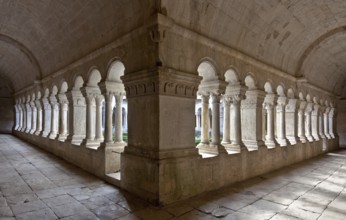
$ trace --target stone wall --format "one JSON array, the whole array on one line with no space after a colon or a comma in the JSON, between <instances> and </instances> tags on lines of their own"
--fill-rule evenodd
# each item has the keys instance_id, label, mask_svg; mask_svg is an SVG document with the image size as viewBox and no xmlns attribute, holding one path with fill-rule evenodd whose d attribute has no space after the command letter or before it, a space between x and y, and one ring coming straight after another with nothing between
<instances>
[{"instance_id":1,"label":"stone wall","mask_svg":"<svg viewBox=\"0 0 346 220\"><path fill-rule=\"evenodd\" d=\"M14 121L13 104L13 100L10 98L0 98L0 133L12 133L12 130Z\"/></svg>"}]
</instances>

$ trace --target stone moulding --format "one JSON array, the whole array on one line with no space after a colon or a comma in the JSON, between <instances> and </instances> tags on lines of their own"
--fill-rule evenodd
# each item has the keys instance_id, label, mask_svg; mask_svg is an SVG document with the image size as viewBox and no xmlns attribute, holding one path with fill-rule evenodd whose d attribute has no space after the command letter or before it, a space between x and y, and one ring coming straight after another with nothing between
<instances>
[{"instance_id":1,"label":"stone moulding","mask_svg":"<svg viewBox=\"0 0 346 220\"><path fill-rule=\"evenodd\" d=\"M160 95L174 96L190 98L195 99L196 97L199 82L201 81L201 77L192 74L171 70L160 68L152 71L144 71L140 73L136 74L129 74L121 77L125 86L127 98L135 97L138 96L151 95L155 94Z\"/></svg>"}]
</instances>

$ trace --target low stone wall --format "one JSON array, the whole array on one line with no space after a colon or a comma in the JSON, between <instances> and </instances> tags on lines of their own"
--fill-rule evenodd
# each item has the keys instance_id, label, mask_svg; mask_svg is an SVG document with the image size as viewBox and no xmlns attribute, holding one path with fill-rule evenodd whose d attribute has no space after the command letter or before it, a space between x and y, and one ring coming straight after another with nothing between
<instances>
[{"instance_id":1,"label":"low stone wall","mask_svg":"<svg viewBox=\"0 0 346 220\"><path fill-rule=\"evenodd\" d=\"M96 150L63 142L21 132L14 131L14 135L76 165L77 166L115 185L120 186L157 205L164 205L191 197L205 192L210 191L284 167L319 155L337 149L339 145L338 138L332 139L322 139L322 141L302 143L269 149L265 147L261 147L257 150L253 151L243 151L237 154L221 154L218 156L207 158L203 158L198 155L192 157L172 158L163 159L155 162L153 160L143 157L139 157L135 160L130 160L131 164L122 165L121 170L121 186L105 175L105 152L103 147ZM135 171L145 166L149 174L140 173ZM126 181L127 177L137 180L136 185L131 185L131 183ZM134 155L122 154L122 157L135 157ZM152 192L160 193L159 197ZM148 185L149 182L153 183Z\"/></svg>"},{"instance_id":2,"label":"low stone wall","mask_svg":"<svg viewBox=\"0 0 346 220\"><path fill-rule=\"evenodd\" d=\"M338 148L338 138L329 140L325 139L320 141L302 144L302 143L269 149L265 147L261 147L257 150L253 151L244 151L237 154L221 155L209 158L204 158L196 156L180 158L160 160L158 163L148 158L139 157L131 160L122 160L122 182L122 186L129 191L134 193L143 198L144 198L157 205L164 205L191 197L206 192L218 189L225 186L279 169L286 166L311 158ZM144 163L149 173L144 174L137 171L142 170ZM123 154L122 159L125 157L136 157L135 155ZM136 185L132 185L134 178L136 181ZM323 152L323 146L327 149Z\"/></svg>"},{"instance_id":3,"label":"low stone wall","mask_svg":"<svg viewBox=\"0 0 346 220\"><path fill-rule=\"evenodd\" d=\"M99 177L105 179L104 164L104 149L101 148L95 149L88 148L81 146L74 145L70 143L51 139L18 131L13 131L14 135L26 141L67 161Z\"/></svg>"}]
</instances>

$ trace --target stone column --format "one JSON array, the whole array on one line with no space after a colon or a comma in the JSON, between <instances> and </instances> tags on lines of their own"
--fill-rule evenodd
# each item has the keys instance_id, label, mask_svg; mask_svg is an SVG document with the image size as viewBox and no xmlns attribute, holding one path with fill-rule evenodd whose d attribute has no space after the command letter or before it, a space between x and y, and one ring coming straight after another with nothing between
<instances>
[{"instance_id":1,"label":"stone column","mask_svg":"<svg viewBox=\"0 0 346 220\"><path fill-rule=\"evenodd\" d=\"M28 100L28 102L26 104L26 115L27 113L26 120L26 127L25 132L28 133L29 133L31 129L32 117L32 110L30 104L30 100Z\"/></svg>"},{"instance_id":2,"label":"stone column","mask_svg":"<svg viewBox=\"0 0 346 220\"><path fill-rule=\"evenodd\" d=\"M23 132L25 132L27 124L27 113L25 103L22 103L21 107L22 105L23 120L23 122L22 127L20 131ZM24 100L23 102L25 102Z\"/></svg>"},{"instance_id":3,"label":"stone column","mask_svg":"<svg viewBox=\"0 0 346 220\"><path fill-rule=\"evenodd\" d=\"M55 95L52 94L49 98L49 99L51 106L51 130L49 136L50 139L55 139L57 137L58 133L59 115L59 108L57 100L55 96Z\"/></svg>"},{"instance_id":4,"label":"stone column","mask_svg":"<svg viewBox=\"0 0 346 220\"><path fill-rule=\"evenodd\" d=\"M43 113L43 118L44 122L43 126L42 137L47 137L49 134L51 130L51 105L50 105L47 97L43 97L42 99Z\"/></svg>"},{"instance_id":5,"label":"stone column","mask_svg":"<svg viewBox=\"0 0 346 220\"><path fill-rule=\"evenodd\" d=\"M36 126L35 135L40 135L42 131L42 126L43 122L42 117L43 117L42 114L42 110L41 101L38 97L35 101L35 103L37 111L37 118L36 122L37 122Z\"/></svg>"},{"instance_id":6,"label":"stone column","mask_svg":"<svg viewBox=\"0 0 346 220\"><path fill-rule=\"evenodd\" d=\"M86 136L84 140L83 141L83 145L85 145L87 147L95 147L99 145L99 143L95 142L95 130L96 126L94 122L94 121L96 114L94 110L96 103L94 94L89 94L88 92L84 91L84 94L86 102ZM86 90L87 90L87 88L83 88Z\"/></svg>"},{"instance_id":7,"label":"stone column","mask_svg":"<svg viewBox=\"0 0 346 220\"><path fill-rule=\"evenodd\" d=\"M285 132L286 125L285 124L285 107L287 103L287 98L285 97L279 97L278 99L276 108L277 120L276 127L277 125L277 141L280 145L281 146L287 146L287 142Z\"/></svg>"},{"instance_id":8,"label":"stone column","mask_svg":"<svg viewBox=\"0 0 346 220\"><path fill-rule=\"evenodd\" d=\"M35 100L32 100L30 103L30 104L32 111L32 116L31 127L30 134L34 134L35 130L36 132L37 120L37 109L35 104Z\"/></svg>"},{"instance_id":9,"label":"stone column","mask_svg":"<svg viewBox=\"0 0 346 220\"><path fill-rule=\"evenodd\" d=\"M113 95L111 94L105 94L105 134L104 143L108 144L113 143L112 130L112 116L113 112L112 107L112 103Z\"/></svg>"},{"instance_id":10,"label":"stone column","mask_svg":"<svg viewBox=\"0 0 346 220\"><path fill-rule=\"evenodd\" d=\"M264 100L265 95L264 91L258 90L249 90L245 92L246 99L241 102L241 128L242 140L245 146L250 150L256 150L260 147L265 145L262 138L262 113L263 109L262 105Z\"/></svg>"},{"instance_id":11,"label":"stone column","mask_svg":"<svg viewBox=\"0 0 346 220\"><path fill-rule=\"evenodd\" d=\"M22 110L20 100L17 106L19 113L19 122L18 126L17 131L20 131L22 129L23 123L23 112Z\"/></svg>"},{"instance_id":12,"label":"stone column","mask_svg":"<svg viewBox=\"0 0 346 220\"><path fill-rule=\"evenodd\" d=\"M319 141L320 140L319 131L319 111L320 113L319 105L317 104L313 104L313 111L311 113L311 121L312 135L315 141Z\"/></svg>"},{"instance_id":13,"label":"stone column","mask_svg":"<svg viewBox=\"0 0 346 220\"><path fill-rule=\"evenodd\" d=\"M277 96L273 93L267 93L263 105L264 109L266 112L267 118L266 116L267 131L265 138L265 145L269 148L275 148L277 145L275 138L274 114L275 112L275 104L277 100Z\"/></svg>"},{"instance_id":14,"label":"stone column","mask_svg":"<svg viewBox=\"0 0 346 220\"><path fill-rule=\"evenodd\" d=\"M15 123L13 129L16 130L18 129L19 125L19 111L17 102L14 106L15 114Z\"/></svg>"},{"instance_id":15,"label":"stone column","mask_svg":"<svg viewBox=\"0 0 346 220\"><path fill-rule=\"evenodd\" d=\"M122 109L123 95L120 93L115 96L116 106L116 113L115 117L116 119L116 123L115 128L116 126L115 137L115 143L123 143L123 137L122 120Z\"/></svg>"},{"instance_id":16,"label":"stone column","mask_svg":"<svg viewBox=\"0 0 346 220\"><path fill-rule=\"evenodd\" d=\"M209 95L207 95L203 94L202 96L201 94L201 98L202 104L201 102L202 107L201 111L202 117L202 121L201 138L201 143L198 145L209 145Z\"/></svg>"},{"instance_id":17,"label":"stone column","mask_svg":"<svg viewBox=\"0 0 346 220\"><path fill-rule=\"evenodd\" d=\"M60 119L59 134L57 139L60 141L65 141L68 135L68 102L67 98L65 94L59 94L58 97L59 104L60 106Z\"/></svg>"},{"instance_id":18,"label":"stone column","mask_svg":"<svg viewBox=\"0 0 346 220\"><path fill-rule=\"evenodd\" d=\"M80 145L85 137L86 135L86 106L85 99L82 94L79 88L73 88L73 89L67 92L66 93L67 98L69 103L69 134L66 140L66 141L70 142L75 145Z\"/></svg>"},{"instance_id":19,"label":"stone column","mask_svg":"<svg viewBox=\"0 0 346 220\"><path fill-rule=\"evenodd\" d=\"M330 107L326 107L325 111L323 115L324 125L324 133L327 138L327 139L331 139L331 136L329 132L329 123L328 116L330 111Z\"/></svg>"},{"instance_id":20,"label":"stone column","mask_svg":"<svg viewBox=\"0 0 346 220\"><path fill-rule=\"evenodd\" d=\"M336 138L335 137L334 130L334 114L335 108L331 107L329 114L329 133L332 139Z\"/></svg>"},{"instance_id":21,"label":"stone column","mask_svg":"<svg viewBox=\"0 0 346 220\"><path fill-rule=\"evenodd\" d=\"M276 147L274 131L274 108L273 103L265 103L265 106L264 106L267 113L267 133L265 137L266 138L265 143L266 144L268 148L274 148Z\"/></svg>"},{"instance_id":22,"label":"stone column","mask_svg":"<svg viewBox=\"0 0 346 220\"><path fill-rule=\"evenodd\" d=\"M223 135L222 144L225 145L229 144L231 143L230 138L230 98L226 96L223 97L224 114L223 121L224 119L223 126Z\"/></svg>"},{"instance_id":23,"label":"stone column","mask_svg":"<svg viewBox=\"0 0 346 220\"><path fill-rule=\"evenodd\" d=\"M302 143L306 143L307 140L305 136L305 118L304 116L306 105L307 104L306 101L302 101L301 99L298 112L298 135L299 139Z\"/></svg>"},{"instance_id":24,"label":"stone column","mask_svg":"<svg viewBox=\"0 0 346 220\"><path fill-rule=\"evenodd\" d=\"M240 147L240 148L245 150L241 138L241 108L240 110L241 95L233 95L231 99L231 115L230 119L231 125L230 132L231 130L231 145L234 147Z\"/></svg>"},{"instance_id":25,"label":"stone column","mask_svg":"<svg viewBox=\"0 0 346 220\"><path fill-rule=\"evenodd\" d=\"M96 95L96 137L95 137L97 142L99 142L99 143L103 141L102 128L102 107L103 97L102 95L98 95L97 97Z\"/></svg>"},{"instance_id":26,"label":"stone column","mask_svg":"<svg viewBox=\"0 0 346 220\"><path fill-rule=\"evenodd\" d=\"M321 104L320 109L320 111L318 115L319 121L319 136L323 139L327 138L326 137L324 134L324 117L323 117L325 110L325 106L324 108Z\"/></svg>"},{"instance_id":27,"label":"stone column","mask_svg":"<svg viewBox=\"0 0 346 220\"><path fill-rule=\"evenodd\" d=\"M311 125L311 115L313 103L309 102L308 101L305 111L305 130L306 138L307 138L309 142L312 142L313 141Z\"/></svg>"},{"instance_id":28,"label":"stone column","mask_svg":"<svg viewBox=\"0 0 346 220\"><path fill-rule=\"evenodd\" d=\"M299 102L298 99L290 98L289 97L285 110L285 120L286 136L288 140L291 145L295 145L296 144L298 139L297 132L297 110L299 106Z\"/></svg>"}]
</instances>

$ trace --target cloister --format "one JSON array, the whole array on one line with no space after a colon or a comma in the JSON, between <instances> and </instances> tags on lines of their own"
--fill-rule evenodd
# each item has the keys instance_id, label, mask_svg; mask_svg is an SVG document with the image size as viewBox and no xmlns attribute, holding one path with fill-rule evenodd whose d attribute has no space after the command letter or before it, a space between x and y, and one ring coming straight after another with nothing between
<instances>
[{"instance_id":1,"label":"cloister","mask_svg":"<svg viewBox=\"0 0 346 220\"><path fill-rule=\"evenodd\" d=\"M346 3L342 1L328 2L303 1L299 2L283 1L259 2L255 1L165 0L136 0L126 1L98 0L68 2L42 1L0 0L0 132L12 135L0 137L0 144L5 154L22 148L9 149L5 142L17 138L50 153L112 185L157 206L165 206L267 175L311 159L335 154L346 145L346 113L345 18Z\"/></svg>"}]
</instances>

